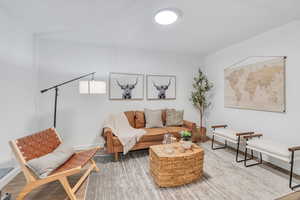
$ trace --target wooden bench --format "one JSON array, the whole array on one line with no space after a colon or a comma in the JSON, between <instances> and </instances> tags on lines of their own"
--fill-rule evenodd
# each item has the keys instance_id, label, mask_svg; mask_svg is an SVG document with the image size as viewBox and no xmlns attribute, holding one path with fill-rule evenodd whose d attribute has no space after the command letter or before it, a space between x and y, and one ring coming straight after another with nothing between
<instances>
[{"instance_id":1,"label":"wooden bench","mask_svg":"<svg viewBox=\"0 0 300 200\"><path fill-rule=\"evenodd\" d=\"M253 151L259 152L260 156L260 160L257 162L253 164L247 164L247 160L244 160L244 163L245 167L248 167L260 164L262 164L262 154L275 158L288 163L290 164L290 168L289 185L290 188L293 189L300 186L300 184L292 186L293 170L295 160L299 160L300 159L299 155L295 157L295 151L300 150L300 146L296 146L292 147L278 142L275 142L271 140L264 139L262 138L263 134L251 134L253 135L243 136L246 140L245 157L246 159L247 151L249 148L252 152Z\"/></svg>"},{"instance_id":2,"label":"wooden bench","mask_svg":"<svg viewBox=\"0 0 300 200\"><path fill-rule=\"evenodd\" d=\"M240 132L226 127L229 127L226 125L214 125L216 126L212 126L213 131L211 147L213 150L222 149L227 147L227 141L228 141L237 145L236 154L236 162L240 162L244 161L243 159L241 160L238 159L239 155L239 150L242 137L242 136L251 135L255 133L253 132ZM215 136L216 137L221 138L225 140L225 142L224 146L218 147L214 147ZM252 159L253 157L253 151L252 153Z\"/></svg>"},{"instance_id":3,"label":"wooden bench","mask_svg":"<svg viewBox=\"0 0 300 200\"><path fill-rule=\"evenodd\" d=\"M10 141L10 145L18 161L25 176L27 183L23 190L18 194L17 200L23 200L27 194L36 188L47 183L52 182L58 180L62 185L66 192L68 196L71 200L76 200L75 192L79 189L80 186L93 170L99 171L93 159L92 159L95 154L98 150L98 147L83 151L75 153L71 158L62 165L56 169L50 174L44 178L39 178L27 167L26 163L31 160L45 155L53 151L63 142L53 127L35 134L21 138L16 140ZM66 177L79 173L84 170L86 171L75 185L72 189Z\"/></svg>"}]
</instances>

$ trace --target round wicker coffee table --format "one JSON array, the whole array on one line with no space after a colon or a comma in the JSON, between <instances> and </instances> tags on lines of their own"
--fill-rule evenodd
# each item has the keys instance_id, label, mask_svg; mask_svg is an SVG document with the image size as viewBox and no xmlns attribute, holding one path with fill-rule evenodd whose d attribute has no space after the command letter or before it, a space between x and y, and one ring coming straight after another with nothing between
<instances>
[{"instance_id":1,"label":"round wicker coffee table","mask_svg":"<svg viewBox=\"0 0 300 200\"><path fill-rule=\"evenodd\" d=\"M180 152L180 143L174 143L172 144L168 144L151 146L149 155L150 165L150 171L157 185L161 187L172 187L190 183L202 177L203 173L204 150L194 143L191 150L187 150L183 153ZM166 153L165 148L169 147L173 147L174 152L171 154Z\"/></svg>"}]
</instances>

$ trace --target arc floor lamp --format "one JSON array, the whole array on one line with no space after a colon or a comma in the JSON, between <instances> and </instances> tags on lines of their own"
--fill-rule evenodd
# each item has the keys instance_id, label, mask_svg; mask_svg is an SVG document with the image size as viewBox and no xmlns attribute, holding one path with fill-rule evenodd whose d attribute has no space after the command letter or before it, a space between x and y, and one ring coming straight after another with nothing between
<instances>
[{"instance_id":1,"label":"arc floor lamp","mask_svg":"<svg viewBox=\"0 0 300 200\"><path fill-rule=\"evenodd\" d=\"M106 83L103 81L96 81L94 80L94 76L96 72L91 72L93 73L86 74L78 77L61 83L45 89L44 89L39 92L44 93L53 90L55 90L54 110L54 119L53 124L54 128L56 127L57 107L58 92L59 88L60 87L67 84L84 78L90 76L92 76L92 80L90 81L80 81L79 88L79 92L82 94L102 94L106 93Z\"/></svg>"}]
</instances>

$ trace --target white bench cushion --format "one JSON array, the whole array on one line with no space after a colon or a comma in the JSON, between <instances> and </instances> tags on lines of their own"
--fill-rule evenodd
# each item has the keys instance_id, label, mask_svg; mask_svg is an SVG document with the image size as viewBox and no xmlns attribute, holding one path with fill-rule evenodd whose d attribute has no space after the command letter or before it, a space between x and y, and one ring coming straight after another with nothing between
<instances>
[{"instance_id":1,"label":"white bench cushion","mask_svg":"<svg viewBox=\"0 0 300 200\"><path fill-rule=\"evenodd\" d=\"M266 153L272 155L277 155L275 156L281 158L284 160L289 160L290 158L291 152L288 151L289 146L269 140L263 139L252 139L247 142L247 146L248 148L260 151L262 151L262 153Z\"/></svg>"},{"instance_id":2,"label":"white bench cushion","mask_svg":"<svg viewBox=\"0 0 300 200\"><path fill-rule=\"evenodd\" d=\"M234 141L237 141L238 137L237 138L236 134L238 131L232 129L226 128L217 128L213 131L216 136L218 136L218 135L222 137L227 138Z\"/></svg>"}]
</instances>

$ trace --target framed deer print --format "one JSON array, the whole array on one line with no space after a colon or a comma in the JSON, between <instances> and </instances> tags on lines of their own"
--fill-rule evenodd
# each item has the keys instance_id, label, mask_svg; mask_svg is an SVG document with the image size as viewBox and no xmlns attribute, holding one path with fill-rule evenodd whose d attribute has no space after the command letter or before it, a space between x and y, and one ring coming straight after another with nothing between
<instances>
[{"instance_id":1,"label":"framed deer print","mask_svg":"<svg viewBox=\"0 0 300 200\"><path fill-rule=\"evenodd\" d=\"M118 73L110 73L109 82L109 99L112 100L143 100L144 98L144 75L142 74L138 74Z\"/></svg>"},{"instance_id":2,"label":"framed deer print","mask_svg":"<svg viewBox=\"0 0 300 200\"><path fill-rule=\"evenodd\" d=\"M147 75L146 81L147 85L147 99L150 100L167 100L176 99L176 76L168 75Z\"/></svg>"}]
</instances>

